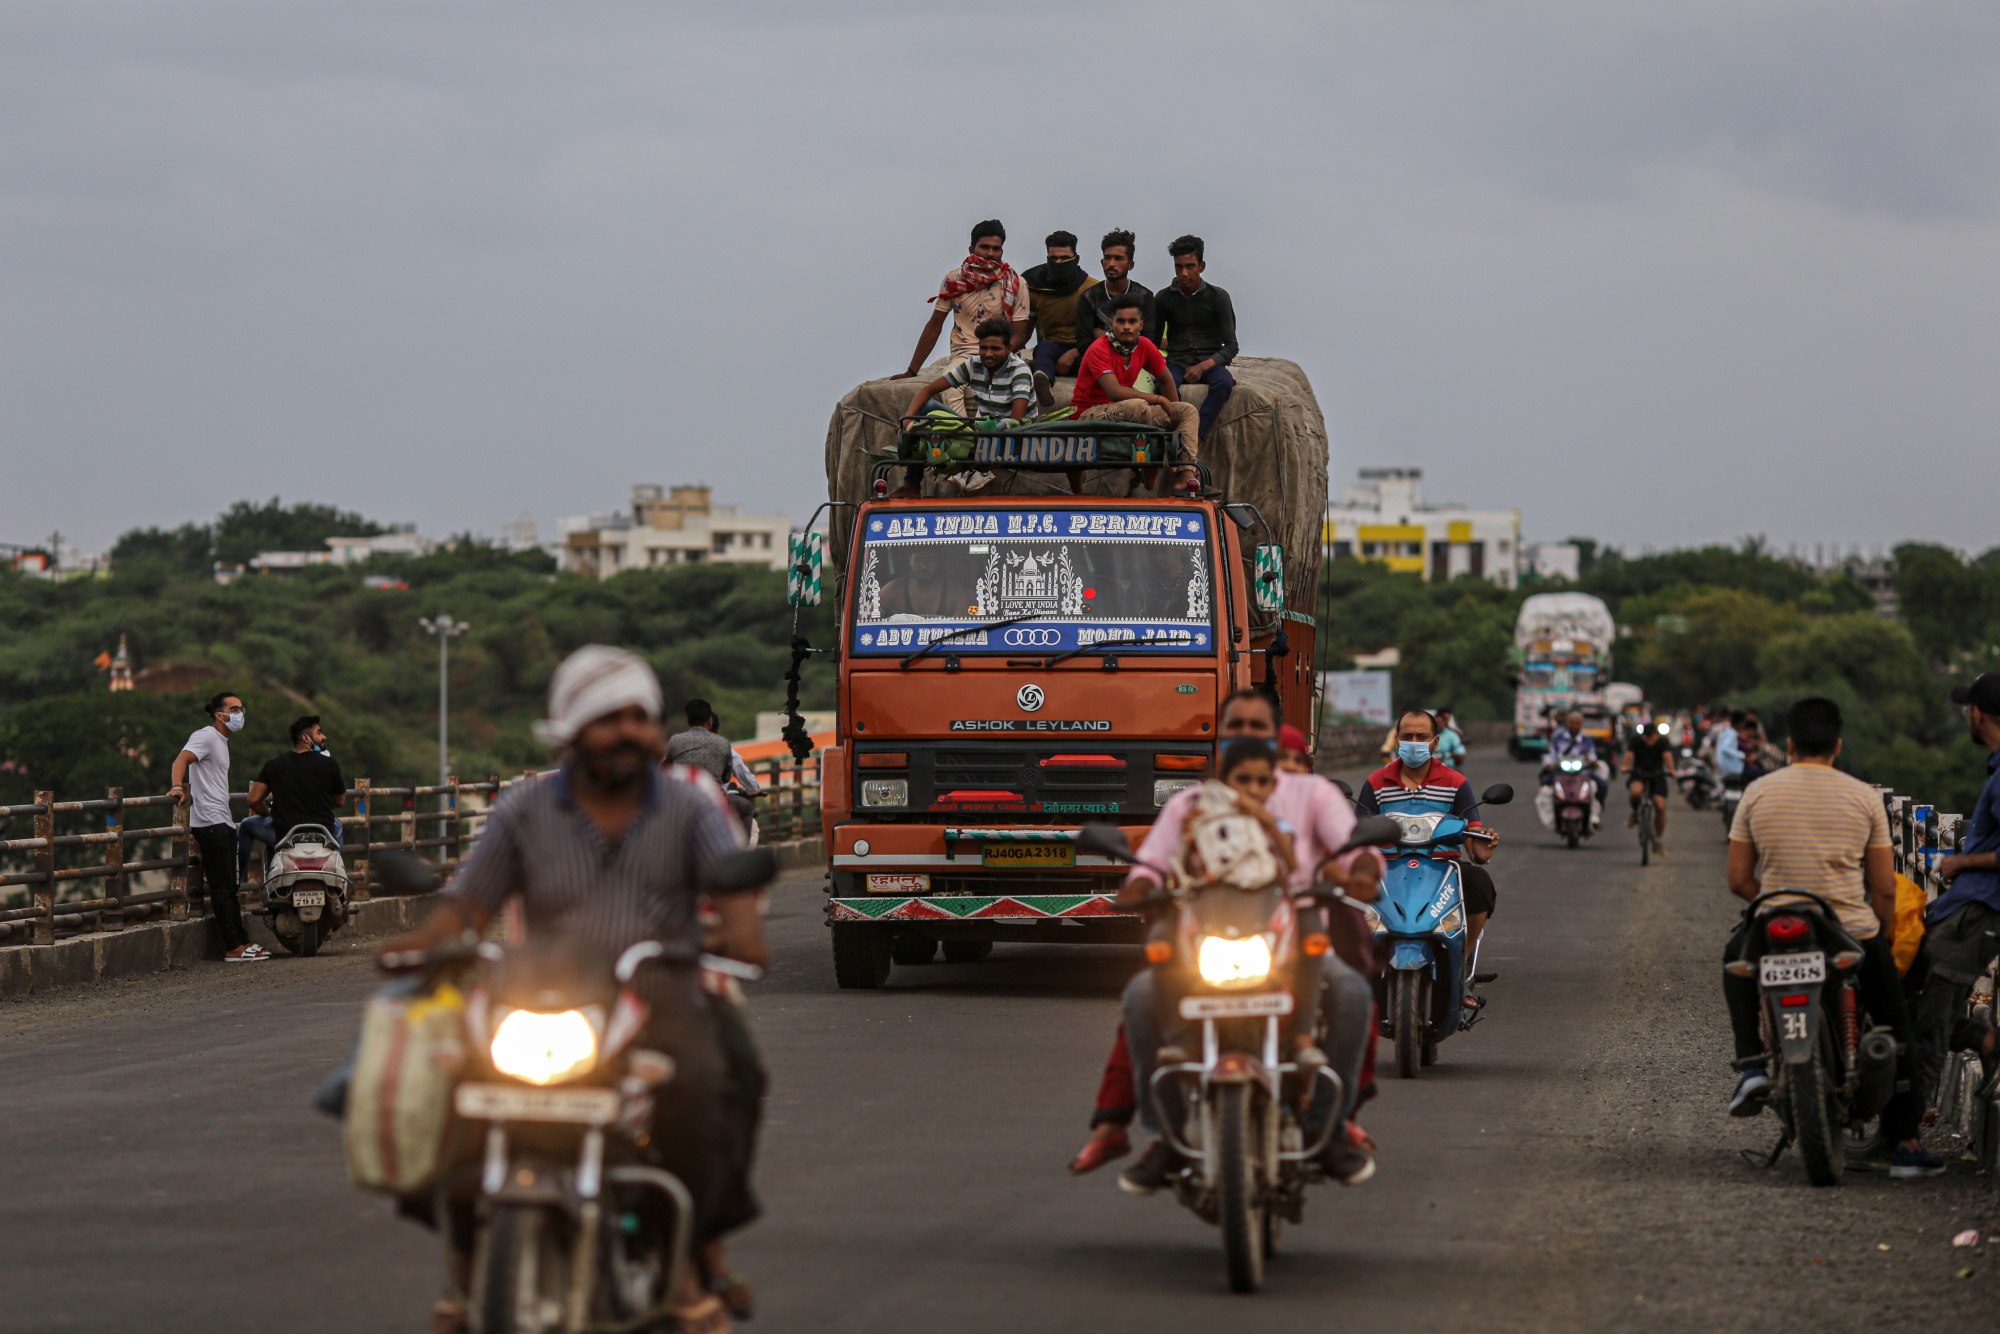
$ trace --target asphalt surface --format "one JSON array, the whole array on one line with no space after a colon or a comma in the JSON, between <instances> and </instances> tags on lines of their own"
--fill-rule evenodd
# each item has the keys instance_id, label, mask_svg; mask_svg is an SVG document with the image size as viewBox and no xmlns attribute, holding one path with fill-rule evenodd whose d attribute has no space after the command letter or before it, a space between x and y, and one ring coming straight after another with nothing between
<instances>
[{"instance_id":1,"label":"asphalt surface","mask_svg":"<svg viewBox=\"0 0 2000 1334\"><path fill-rule=\"evenodd\" d=\"M1408 1083L1389 1077L1361 1117L1381 1145L1380 1174L1363 1188L1317 1190L1254 1298L1227 1294L1216 1233L1164 1198L1127 1199L1107 1171L1071 1179L1062 1166L1080 1142L1134 952L1002 946L986 964L900 968L882 993L835 991L814 874L778 886L769 919L778 962L753 995L754 1021L774 1079L759 1181L768 1211L732 1248L763 1306L751 1329L785 1331L1209 1330L1246 1321L1271 1332L1353 1326L1407 1330L1984 1330L2000 1326L2000 1212L1991 1185L1958 1163L1947 1178L1914 1184L1855 1174L1838 1191L1809 1188L1794 1157L1767 1174L1744 1165L1738 1150L1769 1145L1776 1124L1725 1118L1728 1047L1715 959L1730 922L1719 821L1675 806L1668 861L1641 871L1630 832L1615 826L1578 851L1562 849L1534 823L1526 768L1475 755L1475 781L1513 780L1524 799L1494 815L1506 841L1495 867L1501 898L1482 965L1499 970L1486 1022L1442 1046L1440 1064ZM0 1005L0 1330L416 1331L441 1274L436 1240L347 1185L335 1126L305 1106L313 1085L345 1056L371 979L362 945L337 941L321 958L196 970ZM1983 1233L1975 1249L1950 1244L1967 1227Z\"/></svg>"}]
</instances>

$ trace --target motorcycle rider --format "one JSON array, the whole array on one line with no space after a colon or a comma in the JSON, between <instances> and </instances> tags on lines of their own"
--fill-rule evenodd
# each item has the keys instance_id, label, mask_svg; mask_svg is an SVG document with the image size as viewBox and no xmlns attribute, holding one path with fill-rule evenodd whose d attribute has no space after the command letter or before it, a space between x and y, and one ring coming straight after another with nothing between
<instances>
[{"instance_id":1,"label":"motorcycle rider","mask_svg":"<svg viewBox=\"0 0 2000 1334\"><path fill-rule=\"evenodd\" d=\"M1651 817L1655 823L1654 851L1665 854L1664 835L1667 819L1667 801L1675 749L1672 738L1672 725L1664 720L1642 719L1621 759L1621 770L1626 776L1631 808L1626 824L1629 829L1637 826L1643 800L1650 795Z\"/></svg>"},{"instance_id":2,"label":"motorcycle rider","mask_svg":"<svg viewBox=\"0 0 2000 1334\"><path fill-rule=\"evenodd\" d=\"M1891 1148L1890 1175L1899 1179L1941 1175L1945 1165L1923 1149L1919 1137L1922 1103L1914 1087L1913 1029L1892 949L1896 896L1894 858L1885 809L1875 790L1833 768L1841 747L1842 712L1832 700L1808 697L1793 705L1787 718L1789 764L1752 784L1745 792L1729 836L1728 887L1733 895L1751 902L1767 889L1811 891L1835 906L1841 927L1863 947L1863 960L1856 975L1860 1001L1874 1022L1892 1028L1898 1045L1897 1091L1880 1113L1881 1140ZM1771 1078L1763 1067L1762 994L1756 978L1723 974L1738 1063L1746 1063L1728 1107L1732 1116L1756 1116L1771 1090ZM1748 910L1725 949L1725 963L1740 958L1755 920Z\"/></svg>"},{"instance_id":3,"label":"motorcycle rider","mask_svg":"<svg viewBox=\"0 0 2000 1334\"><path fill-rule=\"evenodd\" d=\"M337 815L345 800L345 783L340 769L326 749L326 737L317 714L296 718L289 728L293 751L269 760L248 788L247 804L252 814L241 823L238 834L239 880L246 879L253 842L275 848L296 824L313 824L329 830L336 848L344 848L344 829Z\"/></svg>"},{"instance_id":4,"label":"motorcycle rider","mask_svg":"<svg viewBox=\"0 0 2000 1334\"><path fill-rule=\"evenodd\" d=\"M1556 765L1561 759L1572 758L1583 760L1592 776L1595 792L1592 820L1593 830L1601 825L1602 808L1608 793L1609 776L1608 767L1598 753L1595 741L1584 729L1584 720L1581 711L1572 709L1555 729L1539 776L1540 784L1546 788L1552 784Z\"/></svg>"},{"instance_id":5,"label":"motorcycle rider","mask_svg":"<svg viewBox=\"0 0 2000 1334\"><path fill-rule=\"evenodd\" d=\"M740 845L727 803L707 775L682 766L662 769L661 691L646 660L621 649L588 644L560 665L550 685L548 717L536 734L561 750L562 766L552 775L522 780L497 801L472 854L430 920L416 932L384 943L381 954L425 950L483 931L509 900L518 900L528 934L559 934L608 959L641 940L669 940L704 946L702 885L709 867ZM651 1143L657 1164L684 1182L694 1202L694 1243L703 1253L678 1297L679 1317L706 1330L727 1325L699 1270L718 1280L719 1239L758 1212L746 1178L762 1082L746 1030L730 1005L708 996L692 969L643 968L637 981L653 1015L641 1042L672 1057L676 1074L658 1098ZM467 1328L463 1301L471 1275L473 1227L469 1197L412 1202L412 1212L442 1219L451 1248L456 1291L437 1307L432 1329L450 1334ZM760 965L768 960L756 892L710 898L708 951Z\"/></svg>"},{"instance_id":6,"label":"motorcycle rider","mask_svg":"<svg viewBox=\"0 0 2000 1334\"><path fill-rule=\"evenodd\" d=\"M1390 813L1441 813L1461 817L1490 837L1465 841L1469 860L1461 866L1461 881L1468 926L1467 959L1472 958L1479 939L1497 903L1497 890L1484 865L1498 848L1498 834L1480 827L1478 804L1468 778L1435 758L1434 745L1438 732L1435 717L1423 709L1406 710L1399 719L1397 757L1391 764L1369 775L1354 803L1362 816ZM1476 1009L1482 1002L1467 993L1467 1006Z\"/></svg>"},{"instance_id":7,"label":"motorcycle rider","mask_svg":"<svg viewBox=\"0 0 2000 1334\"><path fill-rule=\"evenodd\" d=\"M1296 864L1290 887L1302 891L1318 880L1337 885L1350 897L1366 903L1377 898L1381 860L1371 849L1359 849L1336 861L1332 855L1343 846L1357 823L1353 808L1337 787L1323 777L1279 770L1267 806L1272 815L1291 826ZM1369 1040L1372 988L1361 974L1330 951L1320 957L1320 1019L1326 1031L1325 1058L1342 1080L1343 1107L1315 1109L1348 1120L1352 1115ZM1161 1011L1156 971L1148 966L1128 984L1121 1002L1135 1098L1143 1124L1159 1136L1162 1111L1150 1094L1159 1047L1180 1037L1186 1021ZM1162 884L1155 867L1174 864L1186 816L1200 795L1199 786L1177 793L1162 809L1137 855L1143 864L1132 869L1119 893L1122 902L1135 902ZM1275 741L1280 722L1275 698L1255 689L1242 689L1225 700L1221 728L1224 744L1239 737ZM1186 1162L1161 1135L1121 1177L1120 1188L1130 1194L1152 1195ZM1373 1174L1373 1159L1342 1129L1333 1133L1321 1162L1330 1177L1356 1185ZM1106 1132L1101 1124L1097 1137L1123 1136L1122 1126ZM1355 909L1336 904L1329 912L1357 913Z\"/></svg>"}]
</instances>

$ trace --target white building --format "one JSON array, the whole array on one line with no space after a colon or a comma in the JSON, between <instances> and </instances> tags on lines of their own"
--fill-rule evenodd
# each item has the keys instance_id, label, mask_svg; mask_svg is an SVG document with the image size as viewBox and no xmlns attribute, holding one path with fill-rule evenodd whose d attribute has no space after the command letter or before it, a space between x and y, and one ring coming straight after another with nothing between
<instances>
[{"instance_id":1,"label":"white building","mask_svg":"<svg viewBox=\"0 0 2000 1334\"><path fill-rule=\"evenodd\" d=\"M386 533L370 536L338 536L325 539L327 551L270 551L259 553L249 563L249 568L260 571L294 570L323 565L345 566L364 562L377 555L420 557L430 554L436 549L436 542L417 533L413 524L403 524ZM217 582L230 581L222 576L225 567L218 565Z\"/></svg>"},{"instance_id":2,"label":"white building","mask_svg":"<svg viewBox=\"0 0 2000 1334\"><path fill-rule=\"evenodd\" d=\"M1361 468L1357 482L1344 488L1341 499L1328 507L1323 530L1325 553L1331 559L1356 558L1381 562L1393 570L1421 574L1428 582L1470 575L1510 588L1516 585L1519 541L1519 515L1517 510L1478 511L1452 504L1426 506L1420 497L1421 468Z\"/></svg>"},{"instance_id":3,"label":"white building","mask_svg":"<svg viewBox=\"0 0 2000 1334\"><path fill-rule=\"evenodd\" d=\"M558 523L563 539L561 565L568 571L607 579L623 571L712 561L761 564L780 571L786 567L791 521L787 516L746 516L735 506L713 504L708 486L674 486L670 491L654 484L637 484L628 512L564 518Z\"/></svg>"},{"instance_id":4,"label":"white building","mask_svg":"<svg viewBox=\"0 0 2000 1334\"><path fill-rule=\"evenodd\" d=\"M1520 548L1520 569L1523 577L1539 580L1563 579L1573 582L1578 581L1580 570L1580 549L1573 542L1523 544Z\"/></svg>"}]
</instances>

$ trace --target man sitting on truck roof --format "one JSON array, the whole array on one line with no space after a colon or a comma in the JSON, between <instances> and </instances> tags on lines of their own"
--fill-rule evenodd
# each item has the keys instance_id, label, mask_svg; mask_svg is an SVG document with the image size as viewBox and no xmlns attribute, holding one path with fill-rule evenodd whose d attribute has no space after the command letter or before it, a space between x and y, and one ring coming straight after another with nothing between
<instances>
[{"instance_id":1,"label":"man sitting on truck roof","mask_svg":"<svg viewBox=\"0 0 2000 1334\"><path fill-rule=\"evenodd\" d=\"M1092 342L1082 359L1071 403L1079 420L1131 421L1158 427L1175 426L1181 434L1181 463L1192 464L1199 452L1198 415L1193 405L1182 402L1157 345L1143 335L1143 304L1138 296L1129 292L1112 300L1110 316L1111 333Z\"/></svg>"},{"instance_id":2,"label":"man sitting on truck roof","mask_svg":"<svg viewBox=\"0 0 2000 1334\"><path fill-rule=\"evenodd\" d=\"M931 411L954 413L971 417L1024 421L1034 392L1031 374L1024 361L1012 350L1013 331L1007 320L995 316L982 321L975 331L978 340L976 357L953 363L944 375L923 386L912 398L906 417L916 417ZM913 463L905 466L902 484L894 494L895 498L918 497L925 467ZM954 408L947 396L969 397L970 402Z\"/></svg>"},{"instance_id":3,"label":"man sitting on truck roof","mask_svg":"<svg viewBox=\"0 0 2000 1334\"><path fill-rule=\"evenodd\" d=\"M1136 237L1128 230L1113 230L1103 237L1101 243L1101 265L1105 276L1104 283L1080 292L1076 320L1078 346L1086 350L1099 337L1109 332L1112 301L1129 293L1138 296L1141 302L1142 336L1157 342L1159 327L1153 291L1128 277L1135 263Z\"/></svg>"},{"instance_id":4,"label":"man sitting on truck roof","mask_svg":"<svg viewBox=\"0 0 2000 1334\"><path fill-rule=\"evenodd\" d=\"M1033 326L1038 336L1031 368L1050 379L1072 375L1083 351L1077 328L1079 298L1083 292L1100 284L1087 274L1078 257L1076 236L1067 230L1056 230L1045 239L1047 262L1024 271L1022 276L1029 290Z\"/></svg>"},{"instance_id":5,"label":"man sitting on truck roof","mask_svg":"<svg viewBox=\"0 0 2000 1334\"><path fill-rule=\"evenodd\" d=\"M998 220L988 219L973 226L968 257L945 275L936 294L928 299L936 305L920 336L907 370L890 378L913 378L928 359L949 316L952 322L948 348L948 368L970 360L978 354L978 327L987 319L1002 318L1010 327L1010 352L1026 346L1031 327L1031 301L1027 287L1020 275L1004 262L1005 228ZM947 406L962 415L966 412L965 395L958 389L945 395Z\"/></svg>"},{"instance_id":6,"label":"man sitting on truck roof","mask_svg":"<svg viewBox=\"0 0 2000 1334\"><path fill-rule=\"evenodd\" d=\"M1203 238L1189 234L1178 238L1168 245L1175 269L1175 282L1155 296L1155 307L1164 336L1164 356L1176 384L1197 383L1206 386L1206 395L1199 409L1199 435L1205 440L1233 392L1235 381L1228 368L1238 351L1235 311L1228 292L1206 282Z\"/></svg>"}]
</instances>

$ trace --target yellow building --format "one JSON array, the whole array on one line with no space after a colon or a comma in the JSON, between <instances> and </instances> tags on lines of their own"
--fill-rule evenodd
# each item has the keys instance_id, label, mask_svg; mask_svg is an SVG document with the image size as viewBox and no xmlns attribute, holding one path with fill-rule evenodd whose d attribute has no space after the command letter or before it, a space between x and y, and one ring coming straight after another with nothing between
<instances>
[{"instance_id":1,"label":"yellow building","mask_svg":"<svg viewBox=\"0 0 2000 1334\"><path fill-rule=\"evenodd\" d=\"M1422 502L1420 468L1360 468L1357 482L1344 488L1340 501L1328 506L1322 531L1327 558L1376 560L1397 571L1419 574L1429 582L1471 575L1511 588L1517 583L1519 554L1519 514L1517 510L1475 511L1460 505L1425 506Z\"/></svg>"}]
</instances>

